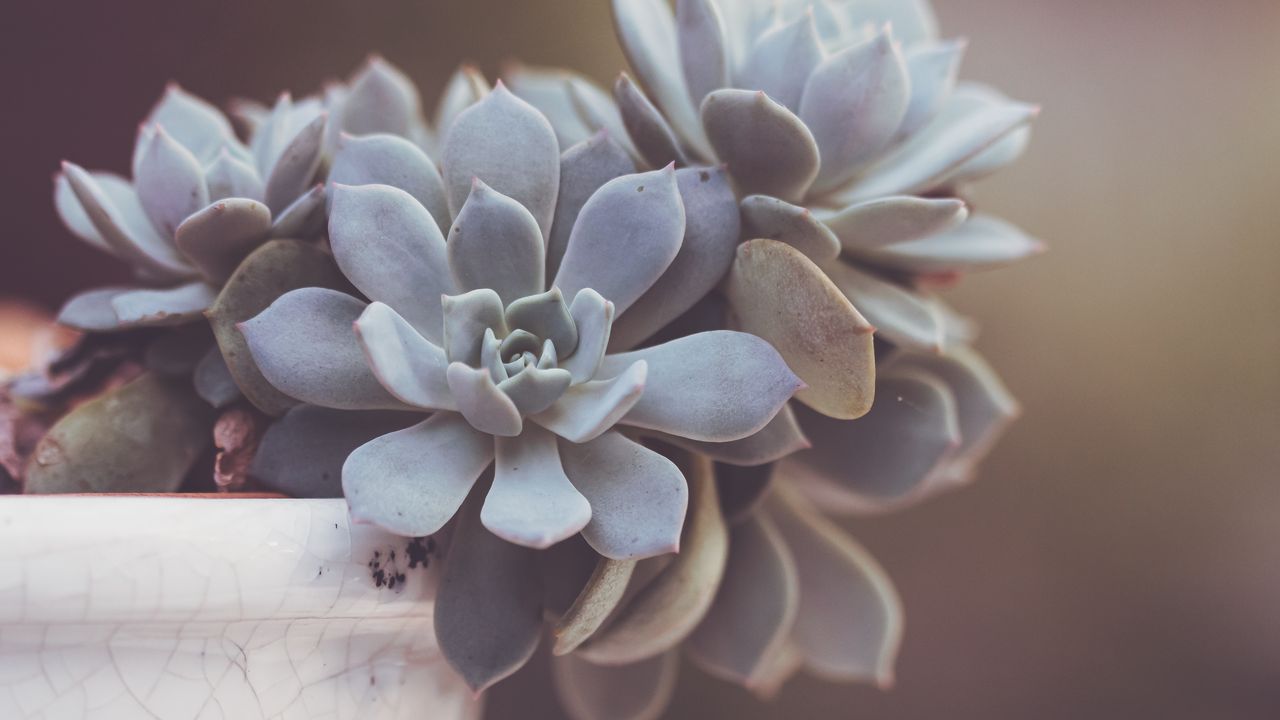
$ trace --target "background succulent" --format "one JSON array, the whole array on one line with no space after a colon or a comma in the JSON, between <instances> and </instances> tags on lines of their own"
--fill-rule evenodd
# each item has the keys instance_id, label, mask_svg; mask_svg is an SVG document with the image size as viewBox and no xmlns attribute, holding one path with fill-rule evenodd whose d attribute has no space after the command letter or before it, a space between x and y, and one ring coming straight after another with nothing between
<instances>
[{"instance_id":1,"label":"background succulent","mask_svg":"<svg viewBox=\"0 0 1280 720\"><path fill-rule=\"evenodd\" d=\"M294 105L293 112L303 114L324 111L330 116L325 135L325 158L331 158L336 152L343 134L356 136L380 134L394 135L409 140L425 151L435 153L441 144L443 128L447 128L458 113L482 97L489 89L488 82L475 67L464 64L458 68L448 82L438 101L433 116L428 119L424 113L421 96L412 80L401 70L381 56L373 54L345 81L328 83L320 93L308 97ZM233 104L233 115L255 135L271 119L272 108L252 100L240 99Z\"/></svg>"},{"instance_id":2,"label":"background succulent","mask_svg":"<svg viewBox=\"0 0 1280 720\"><path fill-rule=\"evenodd\" d=\"M131 265L144 286L107 288L81 293L66 304L59 316L60 322L85 331L109 331L141 326L175 325L198 319L242 259L269 237L298 237L313 233L322 217L322 193L312 185L319 163L326 116L320 112L294 112L288 94L282 96L249 147L239 141L226 117L216 108L172 85L140 128L133 155L132 181L107 172L91 173L70 162L55 179L55 203L65 224L74 234Z\"/></svg>"},{"instance_id":3,"label":"background succulent","mask_svg":"<svg viewBox=\"0 0 1280 720\"><path fill-rule=\"evenodd\" d=\"M1036 108L1008 100L987 87L955 82L964 42L940 40L930 8L920 0L897 2L766 0L679 0L674 13L664 0L616 0L613 4L618 35L641 85L621 76L609 104L591 84L572 74L516 68L511 83L571 136L596 129L628 132L627 148L645 165L726 163L742 205L744 239L774 239L792 245L813 264L788 259L783 267L763 269L740 279L750 296L770 292L766 284L783 272L802 291L778 302L803 305L789 314L826 318L815 327L841 326L841 336L867 335L861 344L842 346L843 365L786 341L774 319L786 307L762 302L736 315L741 327L772 341L811 388L799 398L831 417L856 418L870 406L870 378L871 326L886 340L904 348L937 349L949 343L951 313L926 287L966 271L1003 264L1038 252L1042 245L1006 223L983 215L972 216L960 193L964 185L1014 160L1025 146ZM856 313L828 296L832 287L851 300ZM814 341L812 347L833 347L832 343Z\"/></svg>"},{"instance_id":4,"label":"background succulent","mask_svg":"<svg viewBox=\"0 0 1280 720\"><path fill-rule=\"evenodd\" d=\"M793 491L785 489L771 494L759 509L715 533L704 531L690 538L699 545L682 550L701 557L703 575L717 577L715 584L675 583L679 568L666 567L655 570L644 561L632 572L631 581L594 636L573 653L559 643L551 666L562 705L575 720L622 717L658 718L673 694L681 655L712 675L742 685L763 698L773 695L792 674L804 668L831 680L871 682L886 688L893 683L893 668L903 629L900 603L886 575L866 551ZM645 600L653 598L660 592L664 605L645 608ZM595 582L588 581L583 596L596 592ZM640 639L636 630L649 631Z\"/></svg>"}]
</instances>

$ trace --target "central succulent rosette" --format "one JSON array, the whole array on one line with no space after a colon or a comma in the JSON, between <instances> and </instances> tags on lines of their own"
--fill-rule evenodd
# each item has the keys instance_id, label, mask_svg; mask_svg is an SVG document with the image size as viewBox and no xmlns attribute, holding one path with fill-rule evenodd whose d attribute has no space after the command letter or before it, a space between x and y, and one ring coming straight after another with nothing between
<instances>
[{"instance_id":1,"label":"central succulent rosette","mask_svg":"<svg viewBox=\"0 0 1280 720\"><path fill-rule=\"evenodd\" d=\"M556 138L544 116L500 86L453 123L443 146L443 175L419 152L380 146L376 136L348 141L335 160L335 173L372 184L330 184L329 240L337 266L368 302L337 290L310 287L288 292L241 328L260 370L276 388L303 403L340 410L409 410L430 414L412 426L374 438L352 451L342 467L342 488L355 516L409 537L436 533L451 519L491 464L494 470L479 519L491 532L517 545L544 549L579 532L604 557L633 560L677 549L689 493L676 463L636 441L640 434L714 443L737 441L761 431L802 384L767 341L730 329L700 332L621 353L613 329L627 318L631 348L692 305L698 296L666 288L665 283L708 287L722 274L736 240L736 222L721 229L717 213L735 211L731 192L710 172L677 173L673 168L585 180L559 177L562 163ZM565 152L564 166L573 171L575 154L607 150L600 139ZM711 263L701 261L709 235L728 247Z\"/></svg>"}]
</instances>

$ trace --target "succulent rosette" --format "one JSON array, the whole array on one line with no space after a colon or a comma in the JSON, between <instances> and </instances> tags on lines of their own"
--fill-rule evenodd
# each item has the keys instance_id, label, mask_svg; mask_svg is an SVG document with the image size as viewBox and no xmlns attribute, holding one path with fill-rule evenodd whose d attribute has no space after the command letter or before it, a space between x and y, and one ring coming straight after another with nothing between
<instances>
[{"instance_id":1,"label":"succulent rosette","mask_svg":"<svg viewBox=\"0 0 1280 720\"><path fill-rule=\"evenodd\" d=\"M541 592L539 578L526 554L580 535L596 556L623 563L674 552L680 543L690 489L679 466L635 439L656 436L700 445L750 443L768 432L785 403L802 384L768 342L731 329L700 332L626 351L610 351L622 331L635 346L691 308L723 275L737 241L737 209L724 175L702 170L633 172L626 154L602 135L561 152L551 124L501 85L457 116L441 148L442 174L420 150L401 138L377 134L344 144L333 161L329 239L338 266L365 299L326 288L302 288L285 294L241 328L259 369L279 391L306 404L288 413L255 460L267 482L298 482L298 463L314 469L303 474L318 482L341 459L341 486L354 515L400 534L417 537L441 531L471 496L477 511L460 513L439 599L437 629L450 660L477 690L515 670L534 651L542 612L505 618L511 602ZM417 423L364 441L369 423L345 423L357 440L335 439L350 455L303 458L313 427L329 438L347 414L374 413L402 426L413 420L390 413L420 413ZM341 185L340 176L367 184Z\"/></svg>"},{"instance_id":2,"label":"succulent rosette","mask_svg":"<svg viewBox=\"0 0 1280 720\"><path fill-rule=\"evenodd\" d=\"M65 224L78 237L132 266L142 286L95 289L72 298L60 312L59 322L86 331L111 331L137 327L177 325L199 319L244 257L270 237L303 237L321 228L324 196L314 181L320 162L326 115L315 106L296 112L288 95L282 95L248 147L237 138L228 119L214 107L172 84L140 128L132 159L132 181L108 172L91 173L68 161L55 179L55 204Z\"/></svg>"},{"instance_id":3,"label":"succulent rosette","mask_svg":"<svg viewBox=\"0 0 1280 720\"><path fill-rule=\"evenodd\" d=\"M725 163L741 202L744 238L768 240L746 249L734 273L741 292L731 294L737 326L771 340L810 388L798 398L823 414L850 420L871 406L871 334L902 348L936 351L952 342L951 313L928 289L966 272L1000 265L1040 252L1042 245L1005 221L971 212L961 194L965 185L1015 160L1025 146L1036 107L1012 101L985 86L955 81L965 43L940 40L930 7L921 1L680 0L673 12L665 0L614 0L617 33L641 85L622 75L614 88L614 104L583 78L566 73L515 68L512 87L558 122L565 135L624 126L630 140L624 144L645 165ZM784 335L797 317L808 317L809 343L799 343ZM777 298L776 281L785 278L793 290Z\"/></svg>"}]
</instances>

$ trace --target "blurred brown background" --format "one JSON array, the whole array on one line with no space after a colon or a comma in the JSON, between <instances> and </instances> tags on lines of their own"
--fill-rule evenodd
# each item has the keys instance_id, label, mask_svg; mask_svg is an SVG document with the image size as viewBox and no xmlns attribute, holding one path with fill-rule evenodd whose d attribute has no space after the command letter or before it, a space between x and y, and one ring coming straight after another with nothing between
<instances>
[{"instance_id":1,"label":"blurred brown background","mask_svg":"<svg viewBox=\"0 0 1280 720\"><path fill-rule=\"evenodd\" d=\"M938 0L945 32L972 39L964 73L1046 106L1030 152L1021 164L981 186L977 200L1051 242L1051 254L1021 267L971 279L952 299L984 321L982 347L1024 403L1025 415L990 459L978 485L904 514L857 524L855 529L893 574L908 608L907 636L892 693L796 680L769 706L686 668L670 718L1280 718L1280 283L1280 207L1280 2L1259 1ZM92 168L125 169L136 124L170 78L217 102L239 93L267 100L281 87L309 93L325 78L349 73L369 50L378 50L413 74L429 99L460 60L479 60L491 76L505 57L568 65L607 81L621 67L604 0L425 0L355 3L277 0L257 3L28 2L7 6L0 39L4 77L0 295L28 297L52 307L83 283L123 278L120 268L79 244L59 226L50 203L50 176L64 156ZM494 693L493 718L556 717L553 707L527 698L542 678L535 674Z\"/></svg>"}]
</instances>

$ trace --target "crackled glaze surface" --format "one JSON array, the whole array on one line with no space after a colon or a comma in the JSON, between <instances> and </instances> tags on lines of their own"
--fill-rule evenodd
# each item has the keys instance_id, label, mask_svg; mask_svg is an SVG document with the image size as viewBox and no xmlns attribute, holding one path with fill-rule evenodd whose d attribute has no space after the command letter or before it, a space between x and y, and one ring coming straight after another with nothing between
<instances>
[{"instance_id":1,"label":"crackled glaze surface","mask_svg":"<svg viewBox=\"0 0 1280 720\"><path fill-rule=\"evenodd\" d=\"M435 581L433 544L391 536L375 528L350 524L343 500L207 499L164 497L17 497L0 498L0 718L134 718L251 720L261 718L438 718L445 720L478 717L479 705L440 656L431 627Z\"/></svg>"}]
</instances>

